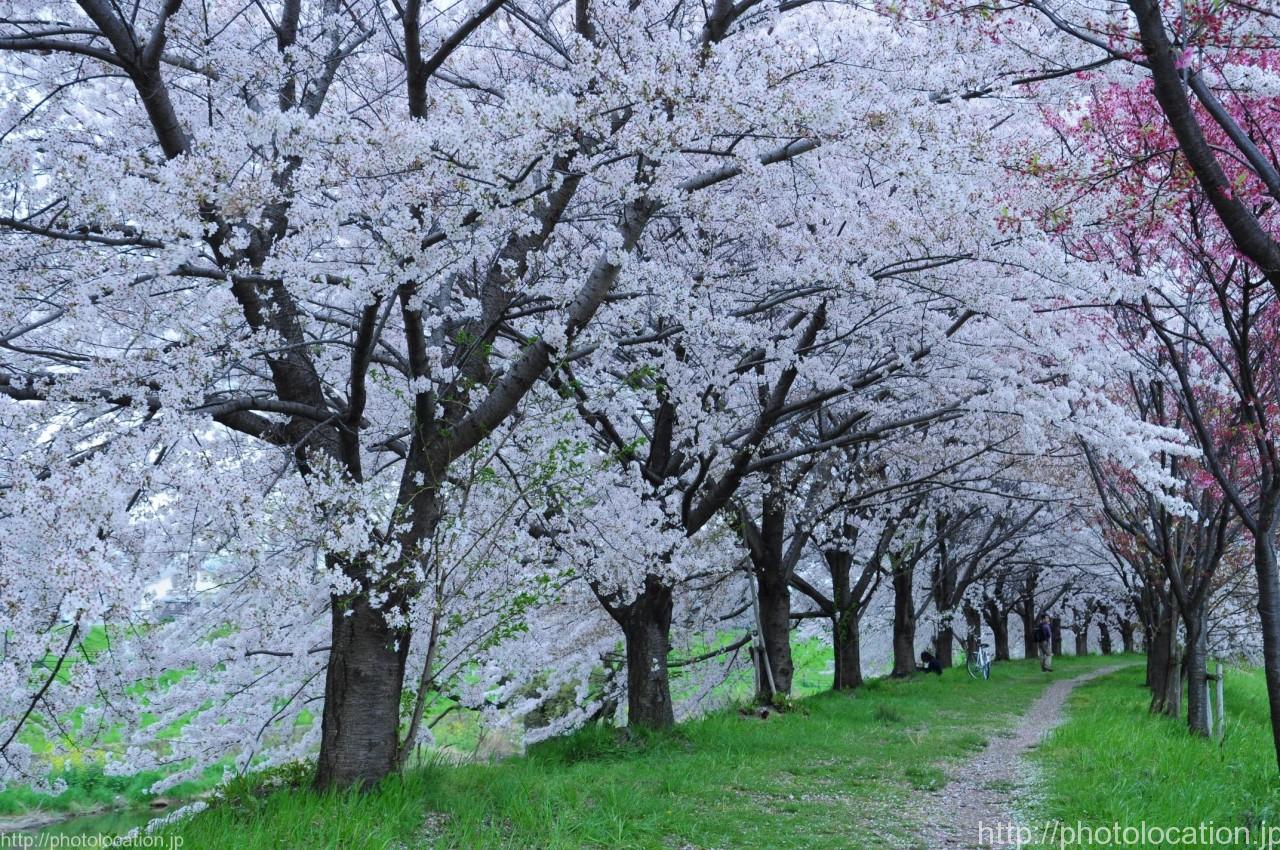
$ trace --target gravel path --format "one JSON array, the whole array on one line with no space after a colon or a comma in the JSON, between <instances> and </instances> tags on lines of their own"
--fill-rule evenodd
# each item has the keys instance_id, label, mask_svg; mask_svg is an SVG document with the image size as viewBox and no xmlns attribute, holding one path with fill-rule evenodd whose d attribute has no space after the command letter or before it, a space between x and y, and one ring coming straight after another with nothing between
<instances>
[{"instance_id":1,"label":"gravel path","mask_svg":"<svg viewBox=\"0 0 1280 850\"><path fill-rule=\"evenodd\" d=\"M930 819L919 826L920 841L917 846L923 850L970 850L980 848L1017 846L1008 826L1017 822L1014 804L1028 786L1027 777L1031 769L1023 757L1026 752L1038 745L1044 736L1063 721L1062 708L1070 692L1080 683L1119 670L1126 665L1112 665L1073 678L1054 681L1020 719L1013 731L993 738L983 752L948 772L948 783L925 802L922 811Z\"/></svg>"}]
</instances>

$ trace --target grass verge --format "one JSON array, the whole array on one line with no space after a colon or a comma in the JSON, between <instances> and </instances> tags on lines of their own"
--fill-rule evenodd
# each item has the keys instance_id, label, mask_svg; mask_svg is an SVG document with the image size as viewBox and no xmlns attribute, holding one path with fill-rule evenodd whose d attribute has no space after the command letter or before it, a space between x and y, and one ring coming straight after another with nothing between
<instances>
[{"instance_id":1,"label":"grass verge","mask_svg":"<svg viewBox=\"0 0 1280 850\"><path fill-rule=\"evenodd\" d=\"M906 681L875 680L852 694L825 693L797 701L794 710L762 720L727 710L684 725L669 734L636 736L598 727L533 747L526 756L488 765L433 765L389 781L373 793L364 796L287 791L216 807L172 829L186 848L223 848L231 835L238 850L356 848L387 850L438 848L499 848L683 850L687 848L759 848L763 850L911 847L914 839L902 812L920 804L914 797L945 784L945 765L981 749L990 735L1008 726L1051 681L1032 661L997 664L989 682L973 681L962 668ZM1073 675L1115 660L1063 658L1055 678Z\"/></svg>"},{"instance_id":2,"label":"grass verge","mask_svg":"<svg viewBox=\"0 0 1280 850\"><path fill-rule=\"evenodd\" d=\"M1052 734L1033 756L1044 772L1045 789L1028 818L1033 827L1055 820L1072 829L1091 827L1093 836L1069 836L1061 829L1055 841L1033 845L1047 847L1125 846L1123 840L1099 842L1100 827L1147 827L1149 837L1166 839L1133 846L1252 847L1262 847L1263 830L1270 828L1270 844L1280 843L1280 778L1276 771L1263 676L1260 670L1230 669L1224 684L1228 734L1222 744L1189 736L1183 719L1150 716L1147 710L1148 693L1143 687L1144 668L1138 665L1082 685L1070 696L1067 721ZM1179 830L1176 842L1151 830ZM1213 834L1183 832L1188 828L1199 831L1201 823L1215 830Z\"/></svg>"}]
</instances>

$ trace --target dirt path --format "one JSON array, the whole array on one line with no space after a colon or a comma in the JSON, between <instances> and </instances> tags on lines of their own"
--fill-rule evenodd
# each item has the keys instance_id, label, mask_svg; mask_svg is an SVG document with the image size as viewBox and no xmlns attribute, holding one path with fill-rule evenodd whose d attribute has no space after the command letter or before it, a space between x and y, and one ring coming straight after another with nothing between
<instances>
[{"instance_id":1,"label":"dirt path","mask_svg":"<svg viewBox=\"0 0 1280 850\"><path fill-rule=\"evenodd\" d=\"M1013 730L992 739L984 750L974 758L950 770L947 784L927 801L923 810L928 820L919 826L920 850L970 850L974 848L1015 847L1015 837L1008 828L1017 821L1013 803L1027 790L1029 767L1022 756L1063 720L1062 710L1067 697L1076 686L1091 679L1122 669L1125 665L1112 665L1074 677L1053 682L1018 721Z\"/></svg>"}]
</instances>

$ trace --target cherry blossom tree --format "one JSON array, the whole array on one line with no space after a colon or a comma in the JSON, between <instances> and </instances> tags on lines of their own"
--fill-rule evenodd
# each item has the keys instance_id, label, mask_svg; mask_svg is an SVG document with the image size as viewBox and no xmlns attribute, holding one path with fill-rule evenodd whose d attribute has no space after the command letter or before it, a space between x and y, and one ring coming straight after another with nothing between
<instances>
[{"instance_id":1,"label":"cherry blossom tree","mask_svg":"<svg viewBox=\"0 0 1280 850\"><path fill-rule=\"evenodd\" d=\"M129 731L111 769L166 768L171 782L225 759L238 771L318 753L318 787L366 787L410 761L442 713L461 705L498 724L531 717L565 691L573 706L533 728L532 738L623 713L636 726L671 726L681 701L700 703L749 637L694 649L742 628L754 596L772 695L786 692L793 588L834 622L838 687L858 684L857 624L882 574L895 591L895 670L914 671L916 621L929 606L949 613L998 569L1018 581L1024 618L1051 606L1072 581L1035 505L1054 482L1060 446L1081 444L1155 493L1171 481L1155 456L1184 448L1173 428L1136 416L1105 387L1117 356L1079 311L1140 291L1133 264L1083 252L1057 182L1010 153L1058 145L1065 121L991 99L980 80L1005 55L979 38L846 5L718 0L708 5L581 0L571 4L474 0L442 8L407 0L236 2L22 0L0 13L0 275L0 452L0 631L11 637L0 667L0 779L38 773L22 734L84 708L80 737ZM937 38L963 62L959 82L938 72ZM816 587L801 561L818 546L831 586ZM91 629L103 629L111 649L81 665ZM166 623L161 598L188 600L190 609ZM1006 456L1043 467L1043 476L1012 474ZM1105 214L1110 197L1086 195L1079 209ZM1014 75L1022 91L1064 74Z\"/></svg>"},{"instance_id":2,"label":"cherry blossom tree","mask_svg":"<svg viewBox=\"0 0 1280 850\"><path fill-rule=\"evenodd\" d=\"M424 585L419 564L444 514L443 488L456 464L512 416L546 369L572 352L602 305L619 294L624 269L653 220L681 217L691 196L800 155L842 128L820 92L832 92L823 43L833 35L798 22L771 36L776 20L750 3L668 16L669 10L603 3L516 10L494 1L437 12L418 3L138 4L130 11L88 0L7 9L0 38L6 80L4 264L10 275L35 283L13 288L3 307L7 358L0 382L14 416L60 427L31 437L31 451L17 462L51 471L96 456L151 449L112 489L138 489L137 508L165 498L138 471L157 465L185 468L211 441L279 466L287 457L312 509L345 526L320 549L315 580L328 585L328 610L319 786L368 784L398 762L401 692L413 636L408 614ZM134 520L119 511L85 525L104 558L118 558L116 540ZM55 599L43 615L83 617L75 599ZM244 498L263 490L248 476L232 488Z\"/></svg>"}]
</instances>

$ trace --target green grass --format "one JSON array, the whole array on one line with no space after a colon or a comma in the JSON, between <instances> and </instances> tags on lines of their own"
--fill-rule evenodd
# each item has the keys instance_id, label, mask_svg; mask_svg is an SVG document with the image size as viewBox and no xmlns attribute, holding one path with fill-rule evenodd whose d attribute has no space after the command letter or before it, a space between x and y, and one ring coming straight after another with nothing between
<instances>
[{"instance_id":1,"label":"green grass","mask_svg":"<svg viewBox=\"0 0 1280 850\"><path fill-rule=\"evenodd\" d=\"M1264 823L1276 831L1270 834L1272 843L1280 841L1280 784L1270 732L1265 686L1261 671L1229 669L1226 680L1227 735L1223 745L1189 736L1183 719L1154 717L1147 713L1148 693L1142 686L1144 672L1141 664L1080 686L1070 698L1068 719L1047 740L1034 756L1045 772L1046 786L1043 798L1030 814L1030 821L1059 819L1065 824L1140 826L1186 828L1212 823L1216 827L1244 827L1255 830L1251 842L1237 841L1244 833L1213 842L1214 847L1262 847L1259 831ZM1066 843L1067 847L1084 847L1089 843Z\"/></svg>"},{"instance_id":2,"label":"green grass","mask_svg":"<svg viewBox=\"0 0 1280 850\"><path fill-rule=\"evenodd\" d=\"M919 804L917 796L944 784L943 766L980 750L990 735L1008 726L1051 681L1031 661L996 665L990 683L971 680L962 669L905 681L875 680L852 695L826 693L798 700L793 710L763 720L727 710L684 725L668 735L632 736L599 726L533 747L526 756L490 765L433 765L392 780L371 795L322 795L293 790L218 806L173 829L187 848L219 848L233 835L237 850L353 848L467 848L543 848L550 850L577 848L766 848L770 850L912 846L911 829L901 813ZM1062 658L1058 678L1110 662L1095 658Z\"/></svg>"},{"instance_id":3,"label":"green grass","mask_svg":"<svg viewBox=\"0 0 1280 850\"><path fill-rule=\"evenodd\" d=\"M0 817L46 812L85 813L107 809L144 807L157 796L147 790L165 774L155 770L132 776L106 776L103 770L105 746L119 747L123 739L120 729L110 729L88 747L77 747L73 736L80 731L82 708L61 719L61 727L74 733L71 740L58 740L60 734L34 717L25 726L20 739L50 765L49 780L61 780L67 789L59 795L40 794L16 783L0 791ZM478 749L486 732L476 711L450 711L452 704L443 698L429 710L428 718L448 714L433 730L437 743L457 754L468 756ZM829 687L830 647L817 638L793 643L795 670L793 693L800 697L815 694ZM101 625L84 630L75 651L68 656L57 677L66 682L80 663L92 662L112 645L113 636ZM201 778L175 787L163 796L181 800L213 789L223 777L222 764L206 770ZM752 697L754 685L750 669L739 671L719 689L728 700L745 701ZM160 741L178 734L188 719L183 717L160 735ZM168 671L159 681L169 687L184 675L182 671ZM50 654L40 666L49 672L56 665L57 657ZM305 726L314 719L306 712L296 725ZM677 693L693 690L676 678ZM721 640L726 643L736 636L726 633ZM695 654L710 647L694 647Z\"/></svg>"},{"instance_id":4,"label":"green grass","mask_svg":"<svg viewBox=\"0 0 1280 850\"><path fill-rule=\"evenodd\" d=\"M165 775L160 771L149 771L127 776L107 775L99 763L91 763L79 766L69 765L52 773L52 778L62 780L67 788L59 795L42 794L15 783L0 793L0 816L11 816L39 811L76 813L143 805L157 797L147 789ZM205 772L203 780L187 782L177 785L163 796L169 798L182 798L215 786L223 774L220 769L214 768Z\"/></svg>"}]
</instances>

